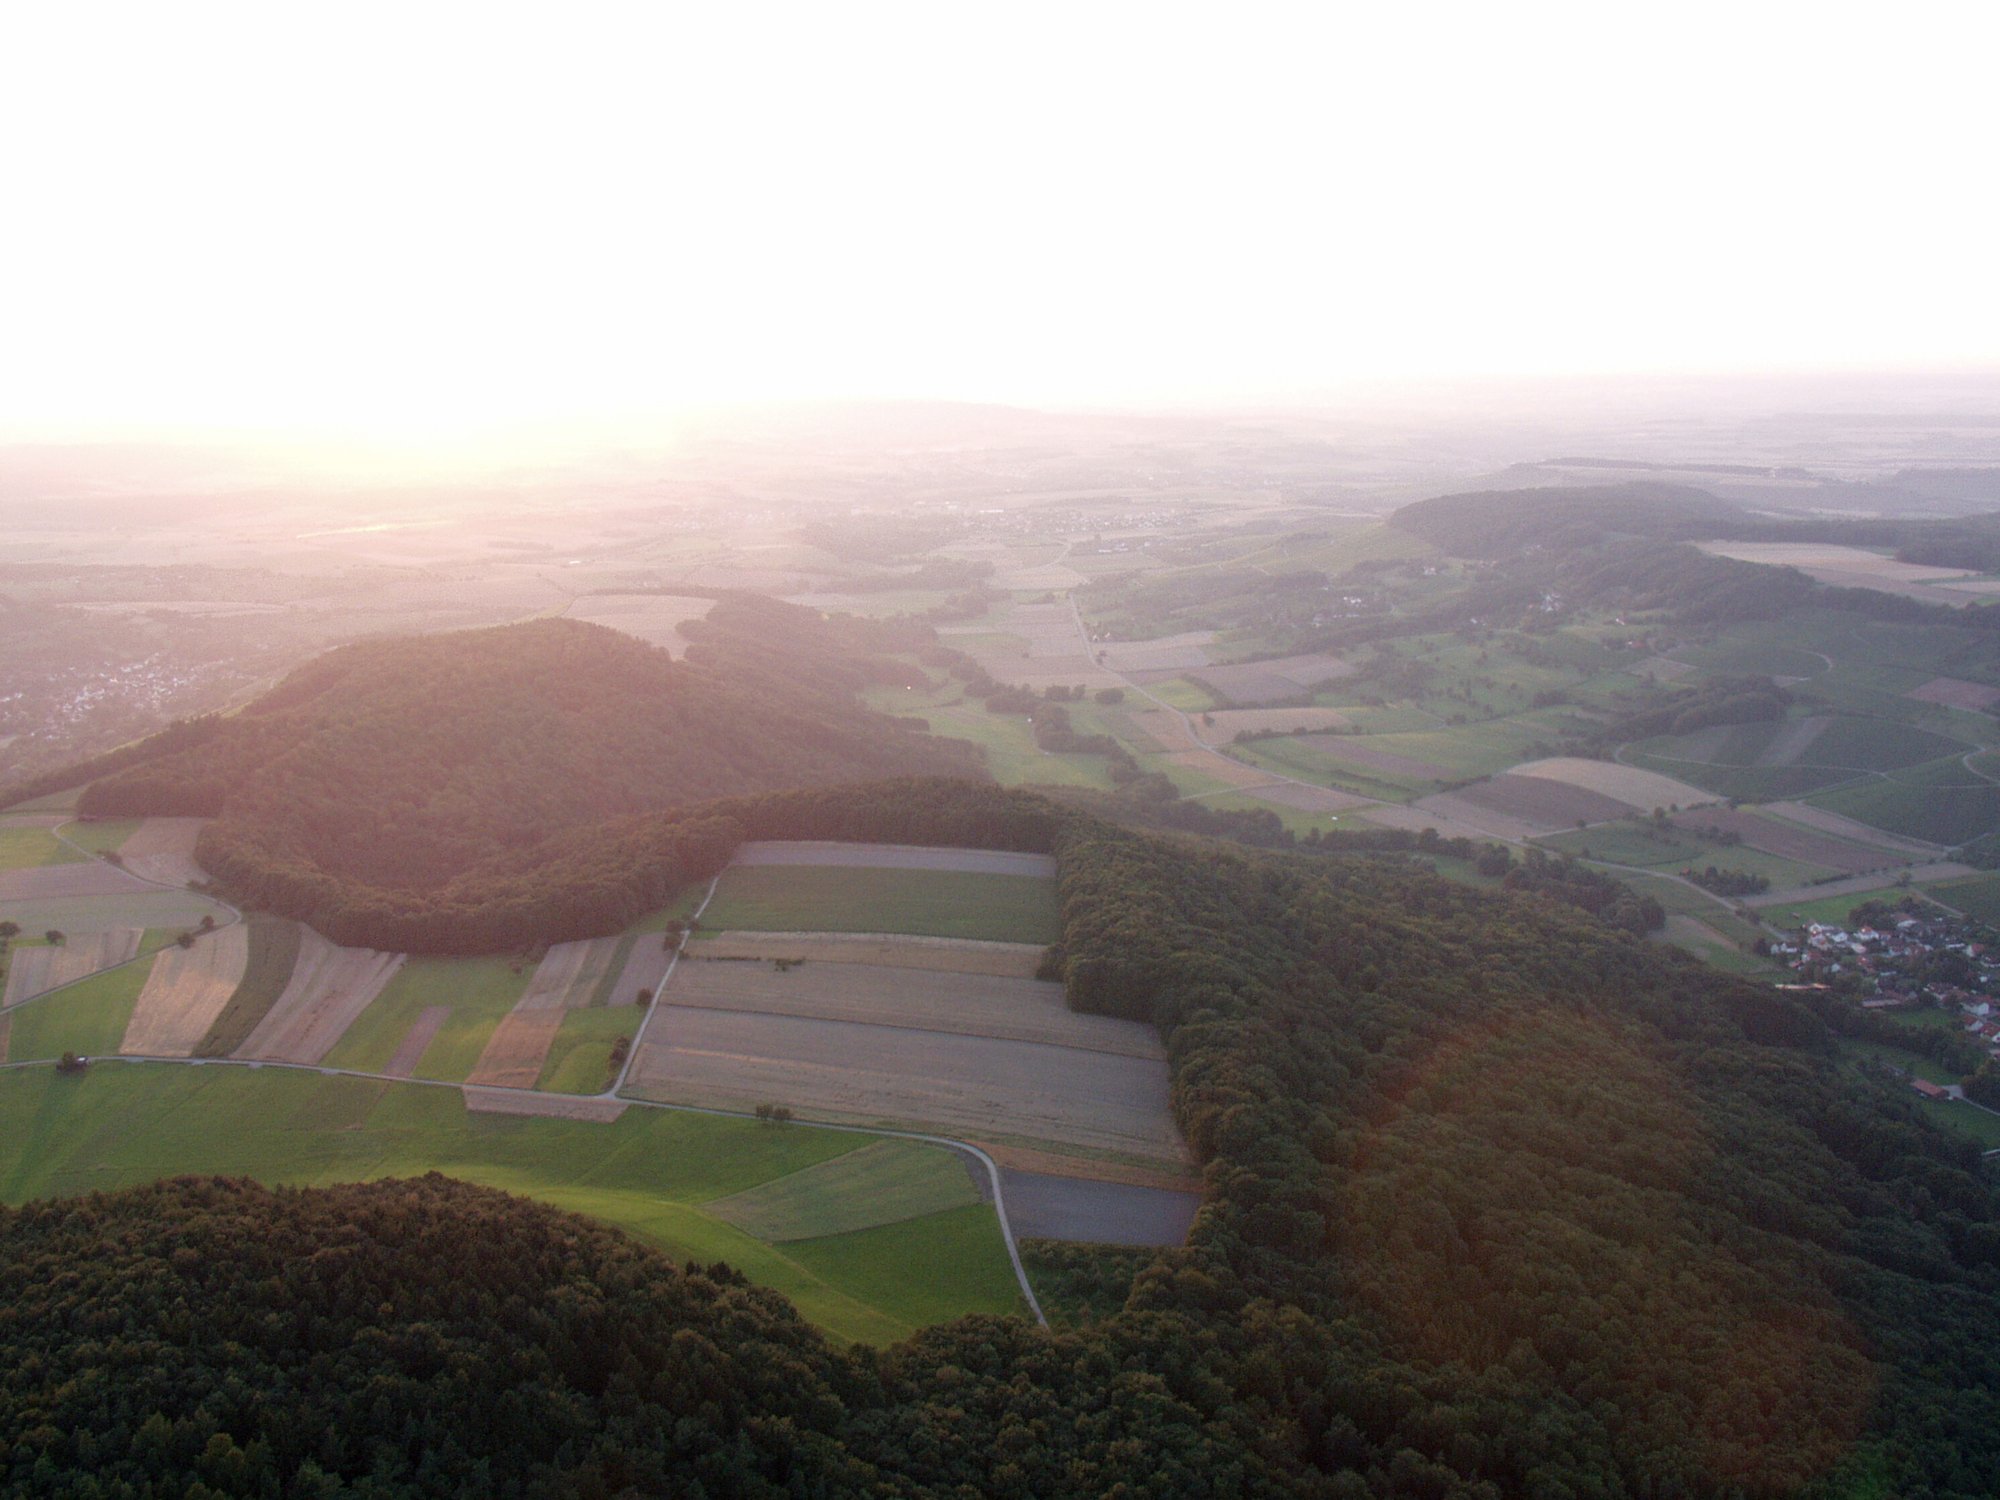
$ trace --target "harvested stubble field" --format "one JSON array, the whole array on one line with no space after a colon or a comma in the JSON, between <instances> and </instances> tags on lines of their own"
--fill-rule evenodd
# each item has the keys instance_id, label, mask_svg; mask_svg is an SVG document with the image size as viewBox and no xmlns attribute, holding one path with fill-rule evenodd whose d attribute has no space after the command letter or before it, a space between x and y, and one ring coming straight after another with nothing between
<instances>
[{"instance_id":1,"label":"harvested stubble field","mask_svg":"<svg viewBox=\"0 0 2000 1500\"><path fill-rule=\"evenodd\" d=\"M498 1023L466 1080L470 1085L532 1089L539 1077L566 1010L589 1005L610 977L622 943L616 937L557 944L548 950L513 1009Z\"/></svg>"},{"instance_id":2,"label":"harvested stubble field","mask_svg":"<svg viewBox=\"0 0 2000 1500\"><path fill-rule=\"evenodd\" d=\"M1269 785L1247 789L1246 796L1275 807L1310 813L1329 813L1370 805L1371 799L1331 788L1304 785L1294 782L1275 782Z\"/></svg>"},{"instance_id":3,"label":"harvested stubble field","mask_svg":"<svg viewBox=\"0 0 2000 1500\"><path fill-rule=\"evenodd\" d=\"M1129 642L1096 642L1094 648L1112 669L1125 673L1154 670L1178 670L1206 666L1210 660L1209 649L1216 637L1213 630L1199 630L1145 641Z\"/></svg>"},{"instance_id":4,"label":"harvested stubble field","mask_svg":"<svg viewBox=\"0 0 2000 1500\"><path fill-rule=\"evenodd\" d=\"M2 1003L11 1006L103 970L124 964L138 955L144 930L134 927L71 935L60 945L33 945L12 947L7 958L7 982Z\"/></svg>"},{"instance_id":5,"label":"harvested stubble field","mask_svg":"<svg viewBox=\"0 0 2000 1500\"><path fill-rule=\"evenodd\" d=\"M236 1054L241 1057L319 1064L381 991L404 961L404 955L335 946L310 929L302 929L298 957L290 982Z\"/></svg>"},{"instance_id":6,"label":"harvested stubble field","mask_svg":"<svg viewBox=\"0 0 2000 1500\"><path fill-rule=\"evenodd\" d=\"M2000 702L2000 687L1948 677L1936 677L1903 695L1913 700L1976 712L1985 712Z\"/></svg>"},{"instance_id":7,"label":"harvested stubble field","mask_svg":"<svg viewBox=\"0 0 2000 1500\"><path fill-rule=\"evenodd\" d=\"M0 871L0 903L33 903L75 898L125 897L150 893L154 888L106 862L89 860L44 865Z\"/></svg>"},{"instance_id":8,"label":"harvested stubble field","mask_svg":"<svg viewBox=\"0 0 2000 1500\"><path fill-rule=\"evenodd\" d=\"M241 981L195 1050L196 1056L223 1057L232 1054L246 1039L283 993L295 969L303 929L295 922L262 914L251 914L242 925L246 928L247 958Z\"/></svg>"},{"instance_id":9,"label":"harvested stubble field","mask_svg":"<svg viewBox=\"0 0 2000 1500\"><path fill-rule=\"evenodd\" d=\"M273 1184L327 1184L440 1171L597 1217L664 1249L675 1261L724 1262L796 1301L803 1315L839 1338L887 1344L937 1316L1012 1312L1017 1293L992 1210L963 1207L883 1229L780 1246L766 1244L707 1211L705 1205L866 1146L861 1136L641 1107L606 1122L472 1111L460 1091L284 1070L107 1063L69 1080L41 1068L0 1074L0 1199L9 1203L113 1188L184 1173L242 1175ZM521 1108L595 1105L492 1090L480 1103Z\"/></svg>"},{"instance_id":10,"label":"harvested stubble field","mask_svg":"<svg viewBox=\"0 0 2000 1500\"><path fill-rule=\"evenodd\" d=\"M1224 699L1240 705L1255 706L1297 696L1330 681L1351 675L1355 669L1337 658L1320 655L1305 655L1252 663L1201 667L1188 674Z\"/></svg>"},{"instance_id":11,"label":"harvested stubble field","mask_svg":"<svg viewBox=\"0 0 2000 1500\"><path fill-rule=\"evenodd\" d=\"M1239 788L1256 788L1268 785L1277 779L1274 773L1213 751L1188 749L1160 755L1157 760L1162 764L1205 777L1221 786Z\"/></svg>"},{"instance_id":12,"label":"harvested stubble field","mask_svg":"<svg viewBox=\"0 0 2000 1500\"><path fill-rule=\"evenodd\" d=\"M1652 807L1694 806L1716 801L1714 795L1694 786L1659 774L1611 762L1572 757L1558 757L1528 762L1512 767L1512 774L1554 780L1625 803L1631 808L1648 812Z\"/></svg>"},{"instance_id":13,"label":"harvested stubble field","mask_svg":"<svg viewBox=\"0 0 2000 1500\"><path fill-rule=\"evenodd\" d=\"M1584 788L1548 778L1502 774L1460 789L1455 795L1466 802L1550 832L1584 823L1598 823L1629 818L1634 808L1623 802Z\"/></svg>"},{"instance_id":14,"label":"harvested stubble field","mask_svg":"<svg viewBox=\"0 0 2000 1500\"><path fill-rule=\"evenodd\" d=\"M1042 945L883 934L798 932L724 932L690 943L689 960L796 960L840 964L855 964L1026 979L1033 979L1047 950Z\"/></svg>"},{"instance_id":15,"label":"harvested stubble field","mask_svg":"<svg viewBox=\"0 0 2000 1500\"><path fill-rule=\"evenodd\" d=\"M194 847L205 820L193 818L147 818L118 848L124 869L141 879L162 885L181 887L206 880L206 875L194 861Z\"/></svg>"},{"instance_id":16,"label":"harvested stubble field","mask_svg":"<svg viewBox=\"0 0 2000 1500\"><path fill-rule=\"evenodd\" d=\"M169 946L155 957L118 1051L143 1056L193 1056L244 979L249 949L247 925L239 922L199 937L189 947Z\"/></svg>"},{"instance_id":17,"label":"harvested stubble field","mask_svg":"<svg viewBox=\"0 0 2000 1500\"><path fill-rule=\"evenodd\" d=\"M724 872L703 918L704 926L717 930L881 932L1048 944L1058 938L1054 882L1044 877L1009 874L971 874L921 869L864 869L834 866L735 865Z\"/></svg>"},{"instance_id":18,"label":"harvested stubble field","mask_svg":"<svg viewBox=\"0 0 2000 1500\"><path fill-rule=\"evenodd\" d=\"M1169 1112L1166 1062L1064 1046L796 1016L673 1006L658 1011L639 1052L631 1087L645 1097L741 1110L769 1101L784 1102L805 1118L910 1126L1041 1140L1179 1164L1186 1155Z\"/></svg>"},{"instance_id":19,"label":"harvested stubble field","mask_svg":"<svg viewBox=\"0 0 2000 1500\"><path fill-rule=\"evenodd\" d=\"M1436 827L1443 836L1464 835L1479 840L1527 840L1552 831L1551 825L1544 821L1519 817L1470 800L1457 793L1441 793L1409 803L1408 812L1417 815L1417 821L1403 825L1418 828L1426 826ZM1365 815L1380 822L1371 808ZM1621 815L1630 812L1621 806Z\"/></svg>"},{"instance_id":20,"label":"harvested stubble field","mask_svg":"<svg viewBox=\"0 0 2000 1500\"><path fill-rule=\"evenodd\" d=\"M1140 1023L1074 1012L1066 1006L1062 985L1039 980L847 963L808 963L784 970L769 962L696 958L690 953L664 990L648 1046L677 1009L685 1008L834 1021L855 1025L927 1030L1084 1050L1161 1062L1165 1055L1153 1029Z\"/></svg>"},{"instance_id":21,"label":"harvested stubble field","mask_svg":"<svg viewBox=\"0 0 2000 1500\"><path fill-rule=\"evenodd\" d=\"M1795 824L1737 809L1713 807L1674 816L1673 824L1702 836L1736 835L1746 847L1778 856L1849 873L1879 869L1904 857L1882 848L1862 845Z\"/></svg>"}]
</instances>

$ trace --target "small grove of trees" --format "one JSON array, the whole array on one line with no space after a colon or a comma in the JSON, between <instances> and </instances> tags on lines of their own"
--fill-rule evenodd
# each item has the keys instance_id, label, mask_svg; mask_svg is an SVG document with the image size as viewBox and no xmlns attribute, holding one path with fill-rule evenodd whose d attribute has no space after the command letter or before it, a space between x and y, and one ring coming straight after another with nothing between
<instances>
[{"instance_id":1,"label":"small grove of trees","mask_svg":"<svg viewBox=\"0 0 2000 1500\"><path fill-rule=\"evenodd\" d=\"M761 1122L776 1124L790 1123L793 1117L793 1112L789 1106L772 1103L760 1103L755 1108L754 1117Z\"/></svg>"}]
</instances>

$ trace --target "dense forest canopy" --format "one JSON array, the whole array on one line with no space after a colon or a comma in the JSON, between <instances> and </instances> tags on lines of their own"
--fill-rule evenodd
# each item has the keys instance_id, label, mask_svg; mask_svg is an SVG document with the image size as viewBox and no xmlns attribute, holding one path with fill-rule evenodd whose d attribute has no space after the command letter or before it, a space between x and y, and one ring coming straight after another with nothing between
<instances>
[{"instance_id":1,"label":"dense forest canopy","mask_svg":"<svg viewBox=\"0 0 2000 1500\"><path fill-rule=\"evenodd\" d=\"M486 891L539 869L543 842L611 821L747 792L920 773L976 774L976 752L860 707L857 690L900 670L885 655L929 638L927 631L837 619L767 600L739 596L719 601L708 620L690 625L687 661L599 626L554 618L487 630L366 642L334 651L298 669L236 716L175 727L116 759L83 792L84 815L176 814L216 817L201 846L204 866L254 900L266 871L283 870L308 892L289 903L290 915L329 916L343 906L468 905Z\"/></svg>"},{"instance_id":2,"label":"dense forest canopy","mask_svg":"<svg viewBox=\"0 0 2000 1500\"><path fill-rule=\"evenodd\" d=\"M1265 852L1128 829L1034 795L947 779L779 793L691 810L686 818L756 837L847 838L1044 850L1057 856L1064 932L1055 959L1074 1007L1154 1021L1169 1048L1175 1111L1205 1174L1205 1203L1187 1248L1143 1256L1045 1253L1052 1299L1098 1310L1066 1332L983 1318L942 1326L880 1356L826 1349L775 1305L715 1273L683 1279L594 1230L443 1187L386 1187L331 1201L214 1186L19 1211L0 1220L7 1285L0 1463L22 1491L55 1493L81 1442L150 1483L104 1494L260 1493L267 1472L297 1493L448 1493L607 1493L1090 1496L1700 1497L1990 1497L2000 1465L2000 1202L1974 1145L1940 1135L1900 1099L1840 1067L1821 1021L1778 991L1726 977L1538 894L1456 886L1395 857ZM87 1306L94 1371L75 1346ZM473 1228L435 1253L452 1214Z\"/></svg>"},{"instance_id":3,"label":"dense forest canopy","mask_svg":"<svg viewBox=\"0 0 2000 1500\"><path fill-rule=\"evenodd\" d=\"M1570 548L1623 537L1663 540L1699 540L1725 534L1745 517L1744 508L1694 487L1641 480L1624 484L1470 492L1416 501L1392 513L1390 524L1431 543L1452 556L1496 559L1537 545Z\"/></svg>"}]
</instances>

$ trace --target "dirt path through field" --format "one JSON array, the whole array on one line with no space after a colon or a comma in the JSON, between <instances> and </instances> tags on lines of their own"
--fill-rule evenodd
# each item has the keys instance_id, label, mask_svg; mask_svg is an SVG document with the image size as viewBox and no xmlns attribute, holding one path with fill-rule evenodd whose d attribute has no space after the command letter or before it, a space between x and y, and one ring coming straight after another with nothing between
<instances>
[{"instance_id":1,"label":"dirt path through field","mask_svg":"<svg viewBox=\"0 0 2000 1500\"><path fill-rule=\"evenodd\" d=\"M119 1050L125 1053L152 1056L187 1056L193 1053L242 981L248 958L248 924L239 922L199 937L189 947L169 946L154 959L151 971L137 999Z\"/></svg>"},{"instance_id":2,"label":"dirt path through field","mask_svg":"<svg viewBox=\"0 0 2000 1500\"><path fill-rule=\"evenodd\" d=\"M629 1106L625 1100L600 1097L584 1097L479 1087L467 1084L461 1090L468 1112L523 1116L534 1116L602 1123L615 1122Z\"/></svg>"},{"instance_id":3,"label":"dirt path through field","mask_svg":"<svg viewBox=\"0 0 2000 1500\"><path fill-rule=\"evenodd\" d=\"M388 1075L400 1078L413 1077L415 1067L451 1012L451 1007L442 1005L427 1006L413 1022L383 1070Z\"/></svg>"},{"instance_id":4,"label":"dirt path through field","mask_svg":"<svg viewBox=\"0 0 2000 1500\"><path fill-rule=\"evenodd\" d=\"M3 1003L9 1006L124 963L137 956L144 931L138 928L119 928L102 932L77 934L60 946L16 946L9 953L7 981Z\"/></svg>"},{"instance_id":5,"label":"dirt path through field","mask_svg":"<svg viewBox=\"0 0 2000 1500\"><path fill-rule=\"evenodd\" d=\"M287 988L234 1055L244 1057L318 1064L402 965L405 955L336 946L310 929L302 929L298 959Z\"/></svg>"}]
</instances>

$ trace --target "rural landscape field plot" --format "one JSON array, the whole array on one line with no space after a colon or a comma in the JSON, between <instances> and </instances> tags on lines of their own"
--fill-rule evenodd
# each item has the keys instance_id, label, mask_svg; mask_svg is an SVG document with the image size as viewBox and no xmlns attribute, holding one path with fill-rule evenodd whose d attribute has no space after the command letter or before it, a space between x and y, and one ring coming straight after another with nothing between
<instances>
[{"instance_id":1,"label":"rural landscape field plot","mask_svg":"<svg viewBox=\"0 0 2000 1500\"><path fill-rule=\"evenodd\" d=\"M161 885L182 887L205 880L206 876L194 859L195 844L206 819L154 817L145 819L117 848L123 868L141 879Z\"/></svg>"},{"instance_id":2,"label":"rural landscape field plot","mask_svg":"<svg viewBox=\"0 0 2000 1500\"><path fill-rule=\"evenodd\" d=\"M238 1049L238 1056L313 1064L321 1062L378 995L403 962L403 955L336 946L308 928L301 928L295 967L286 987Z\"/></svg>"},{"instance_id":3,"label":"rural landscape field plot","mask_svg":"<svg viewBox=\"0 0 2000 1500\"><path fill-rule=\"evenodd\" d=\"M776 960L884 966L1033 980L1047 951L1042 945L890 934L854 933L733 932L703 933L688 945L689 960Z\"/></svg>"},{"instance_id":4,"label":"rural landscape field plot","mask_svg":"<svg viewBox=\"0 0 2000 1500\"><path fill-rule=\"evenodd\" d=\"M1891 834L1946 846L1967 842L2000 829L2000 786L1967 766L1957 754L1812 795L1809 804Z\"/></svg>"},{"instance_id":5,"label":"rural landscape field plot","mask_svg":"<svg viewBox=\"0 0 2000 1500\"><path fill-rule=\"evenodd\" d=\"M666 1250L675 1260L722 1261L793 1299L805 1316L837 1337L885 1344L941 1317L1016 1311L1019 1298L993 1210L980 1202L927 1211L920 1184L944 1162L963 1176L963 1168L940 1148L916 1147L892 1169L867 1172L868 1201L853 1208L870 1226L811 1238L810 1202L771 1215L767 1228L787 1238L776 1244L740 1229L706 1207L868 1147L865 1136L634 1106L610 1124L468 1113L457 1090L269 1069L106 1062L77 1079L41 1069L0 1072L0 1202L95 1191L185 1173L246 1175L267 1183L324 1184L438 1172L533 1197L610 1222Z\"/></svg>"},{"instance_id":6,"label":"rural landscape field plot","mask_svg":"<svg viewBox=\"0 0 2000 1500\"><path fill-rule=\"evenodd\" d=\"M85 1057L116 1053L124 1037L138 996L148 977L144 963L129 963L124 966L97 973L54 993L8 1012L8 1045L4 1060L16 1062L58 1058L68 1051Z\"/></svg>"},{"instance_id":7,"label":"rural landscape field plot","mask_svg":"<svg viewBox=\"0 0 2000 1500\"><path fill-rule=\"evenodd\" d=\"M547 1056L568 1010L589 1007L615 979L623 945L617 937L554 944L539 964L517 1002L493 1029L465 1081L475 1085L532 1088L541 1076ZM418 1065L432 1038L450 1013L442 1006L428 1007L411 1031L427 1024L430 1032L419 1050L408 1035L399 1047L411 1067Z\"/></svg>"},{"instance_id":8,"label":"rural landscape field plot","mask_svg":"<svg viewBox=\"0 0 2000 1500\"><path fill-rule=\"evenodd\" d=\"M493 1032L518 1002L529 983L530 971L517 960L498 956L465 959L424 957L408 958L377 990L371 1001L353 1017L322 1058L328 1065L361 1071L388 1072L414 1031L425 1040L414 1058L399 1059L414 1077L456 1082L464 1080L474 1067Z\"/></svg>"},{"instance_id":9,"label":"rural landscape field plot","mask_svg":"<svg viewBox=\"0 0 2000 1500\"><path fill-rule=\"evenodd\" d=\"M569 617L603 625L681 655L686 651L687 641L679 632L680 624L705 617L715 604L712 598L654 594L606 595L580 595L565 610Z\"/></svg>"},{"instance_id":10,"label":"rural landscape field plot","mask_svg":"<svg viewBox=\"0 0 2000 1500\"><path fill-rule=\"evenodd\" d=\"M1053 882L1044 876L803 865L732 865L722 876L701 922L710 930L903 933L1045 944L1055 941L1058 931Z\"/></svg>"},{"instance_id":11,"label":"rural landscape field plot","mask_svg":"<svg viewBox=\"0 0 2000 1500\"><path fill-rule=\"evenodd\" d=\"M0 817L0 872L82 861L86 856L56 837L53 827L64 819L58 814L28 814Z\"/></svg>"},{"instance_id":12,"label":"rural landscape field plot","mask_svg":"<svg viewBox=\"0 0 2000 1500\"><path fill-rule=\"evenodd\" d=\"M240 922L200 936L187 945L169 945L154 958L118 1051L128 1054L151 1056L191 1056L196 1052L239 987L246 970L249 946L247 925Z\"/></svg>"}]
</instances>

